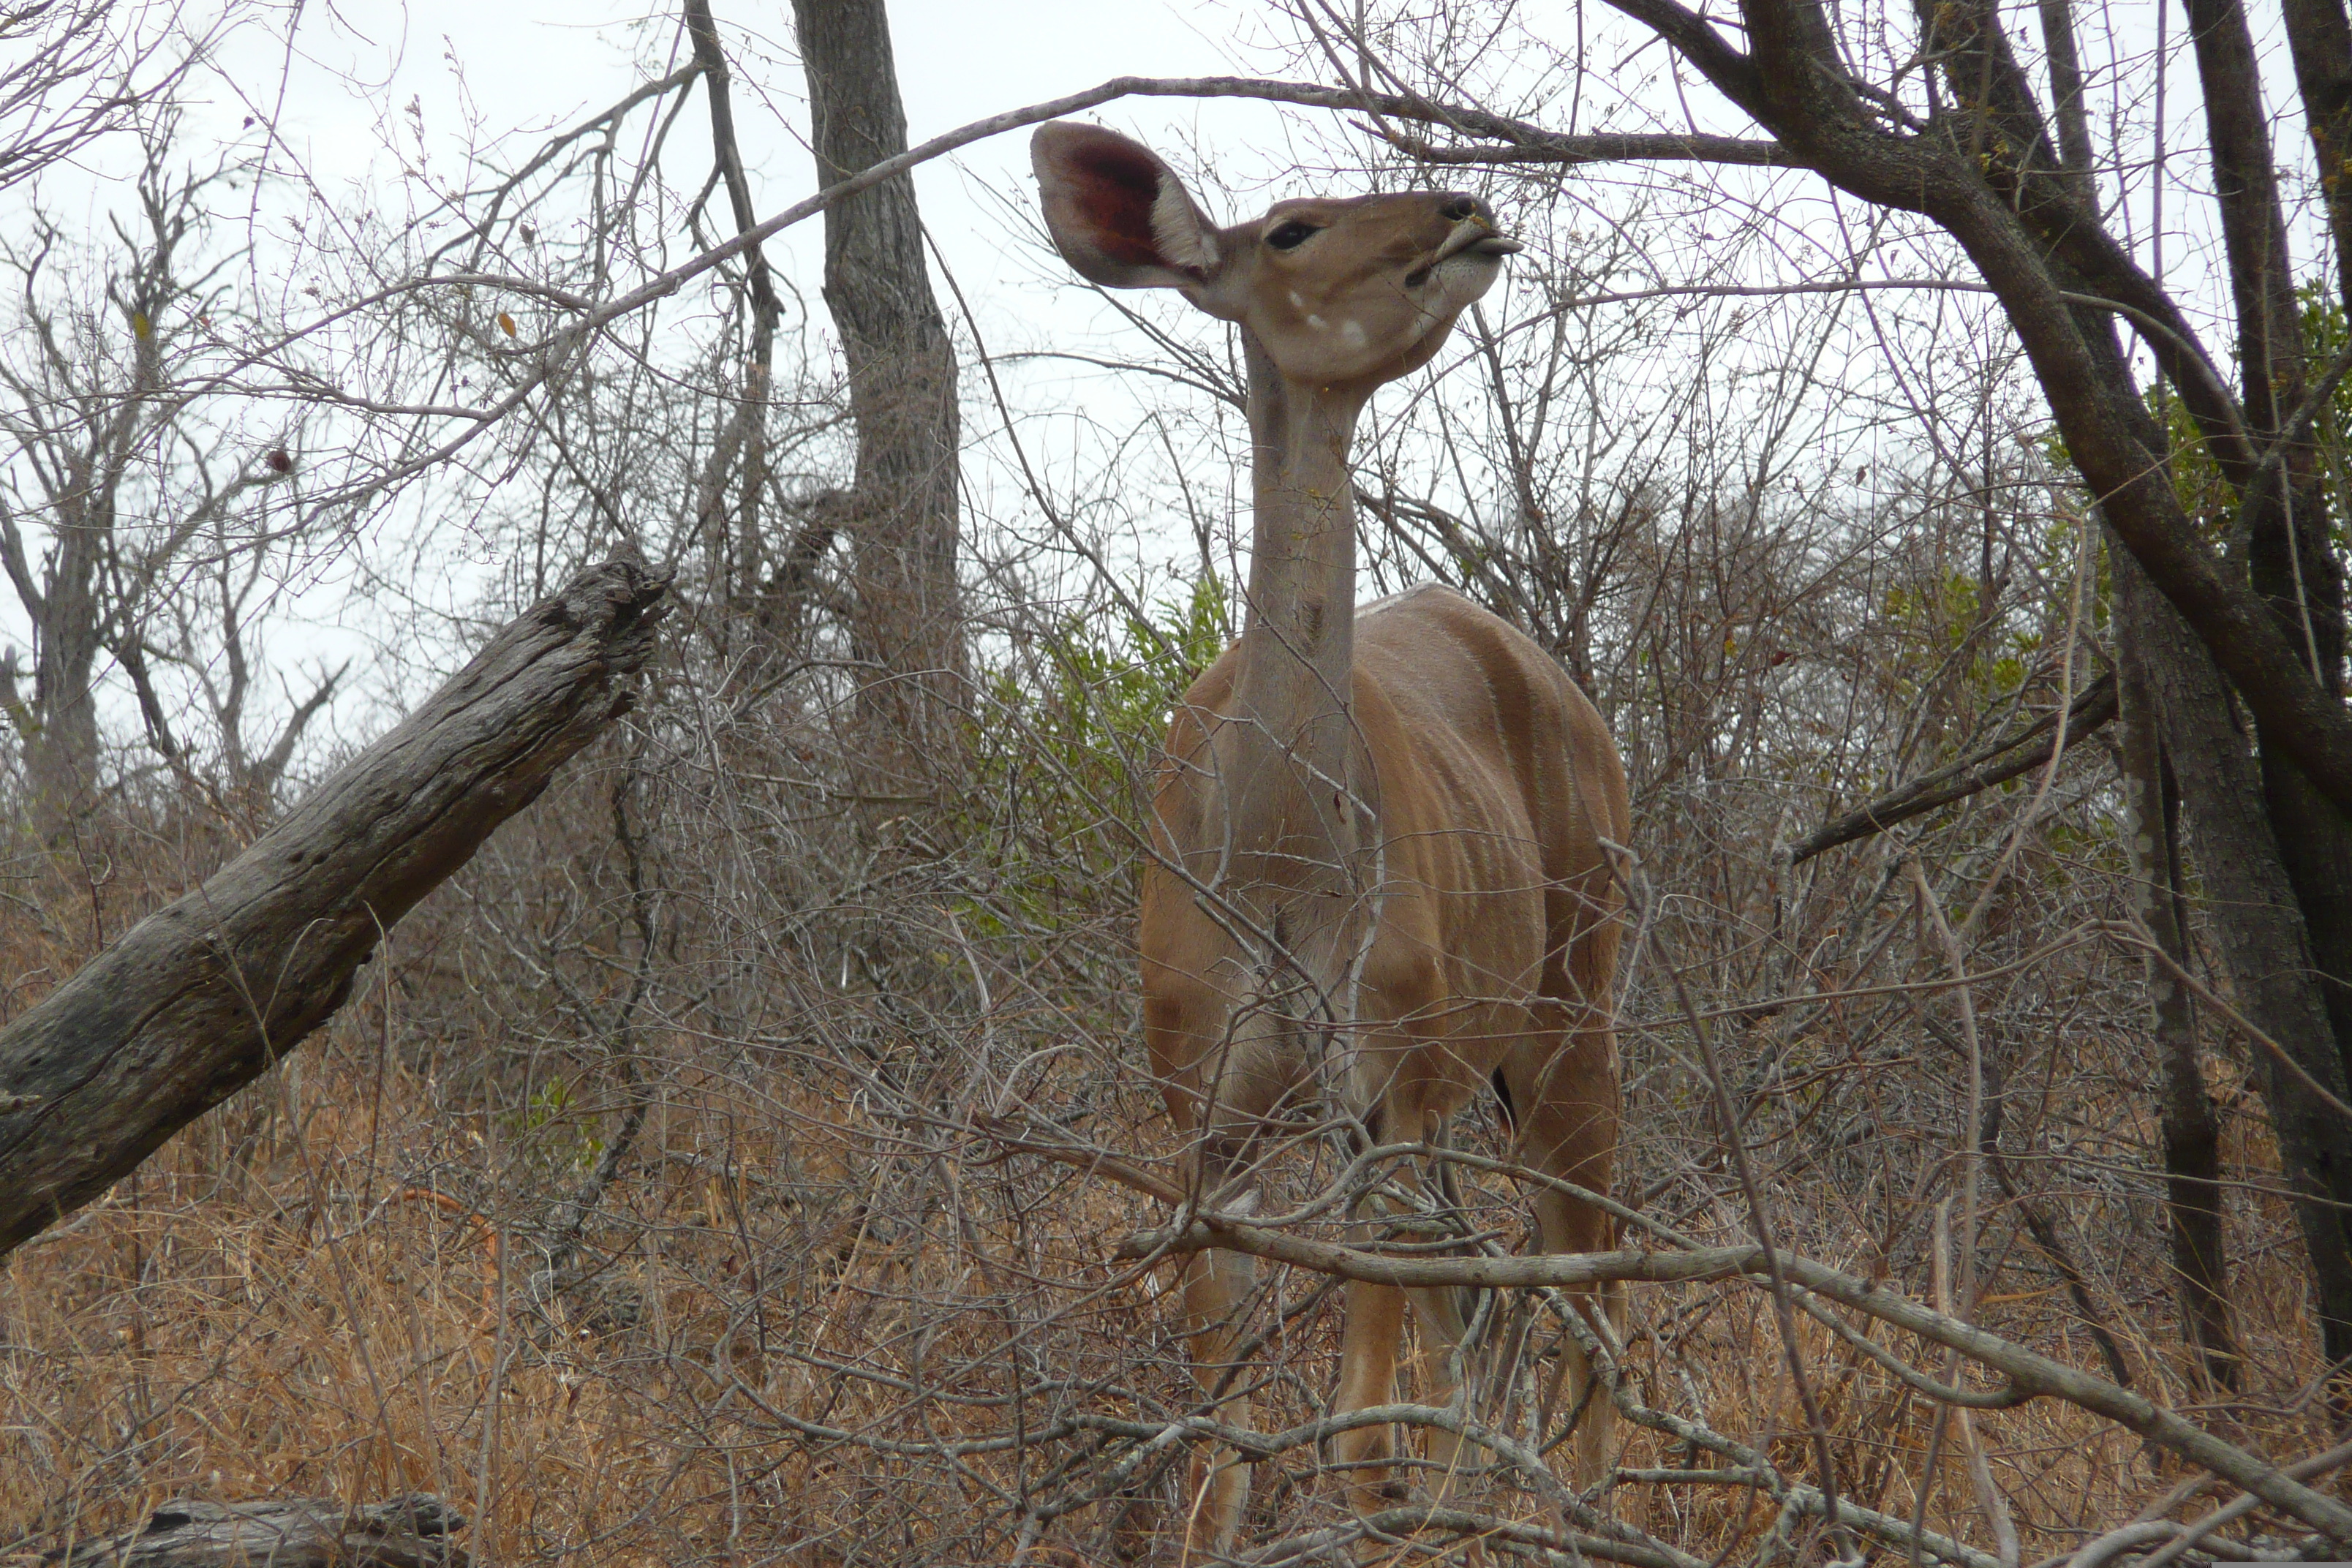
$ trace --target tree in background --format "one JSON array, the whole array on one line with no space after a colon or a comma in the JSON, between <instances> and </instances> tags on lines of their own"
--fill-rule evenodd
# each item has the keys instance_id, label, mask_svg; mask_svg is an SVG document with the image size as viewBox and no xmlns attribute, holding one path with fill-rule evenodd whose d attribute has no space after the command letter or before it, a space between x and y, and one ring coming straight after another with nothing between
<instances>
[{"instance_id":1,"label":"tree in background","mask_svg":"<svg viewBox=\"0 0 2352 1568\"><path fill-rule=\"evenodd\" d=\"M0 12L0 191L27 181L110 134L133 128L147 107L168 100L180 82L244 11L238 4L194 15L175 5L147 7L108 0L40 0Z\"/></svg>"},{"instance_id":2,"label":"tree in background","mask_svg":"<svg viewBox=\"0 0 2352 1568\"><path fill-rule=\"evenodd\" d=\"M901 174L825 210L824 294L846 358L856 439L856 478L845 508L853 542L856 655L878 668L859 691L860 725L887 763L875 781L877 793L922 795L956 778L966 665L958 582L960 427L956 353L930 284L912 176ZM882 0L794 0L794 13L809 92L819 184L827 186L907 150L906 128Z\"/></svg>"},{"instance_id":3,"label":"tree in background","mask_svg":"<svg viewBox=\"0 0 2352 1568\"><path fill-rule=\"evenodd\" d=\"M4 248L15 313L0 350L0 433L10 458L0 471L0 564L33 635L26 668L13 647L0 653L0 700L23 760L26 809L48 839L67 832L105 781L99 697L110 665L128 682L150 752L188 783L209 772L201 752L217 752L220 787L262 815L308 725L332 694L337 677L322 678L267 739L252 737L257 625L277 496L298 487L299 426L281 421L253 428L220 424L190 393L204 366L251 323L228 275L240 253L221 248L209 205L248 171L231 163L204 174L180 172L175 117L164 114L146 126L143 165L131 190L135 210L111 218L111 244L95 250L38 213Z\"/></svg>"},{"instance_id":4,"label":"tree in background","mask_svg":"<svg viewBox=\"0 0 2352 1568\"><path fill-rule=\"evenodd\" d=\"M2053 416L2058 437L2116 541L2116 617L2126 697L2148 712L2158 743L2127 745L2151 911L2184 885L2166 853L2166 778L2173 781L2208 889L2231 912L2218 931L2245 1016L2283 1048L2263 1080L2306 1246L2327 1359L2352 1364L2352 1125L2322 1097L2346 1101L2352 1040L2352 720L2345 706L2343 579L2315 423L2352 362L2309 363L2258 52L2242 0L2193 0L2184 7L2204 110L2214 225L2222 239L2231 342L2216 355L2160 275L2160 241L2117 235L2123 207L2101 204L2132 154L2094 143L2073 14L2063 0L2041 6L2042 89L1990 4L1923 5L1868 24L1811 0L1745 0L1740 37L1675 0L1612 0L1769 140L1664 134L1645 155L1803 168L1887 214L1921 214L1957 245L2001 306ZM2163 1101L2189 1321L2217 1379L2232 1375L2221 1300L2212 1121L2193 1048L2168 1051ZM2352 58L2342 0L2300 0L2287 8L2285 36L2320 177L2310 183L2340 263L2352 228L2352 180L2344 168ZM1354 21L1305 4L1294 12L1332 60L1355 50L1381 79L1459 82L1458 30L1419 33L1400 16ZM1575 138L1563 126L1444 114L1461 133L1440 148L1392 134L1406 153L1448 166L1574 164L1606 155L1607 136ZM2151 354L2232 500L2230 526L2219 541L2201 533L2167 473L2176 451L2130 371L2122 330ZM2186 1022L2166 993L2184 955L2155 924L2160 1030L2179 1046ZM2238 731L2233 704L2252 716L2255 745Z\"/></svg>"}]
</instances>

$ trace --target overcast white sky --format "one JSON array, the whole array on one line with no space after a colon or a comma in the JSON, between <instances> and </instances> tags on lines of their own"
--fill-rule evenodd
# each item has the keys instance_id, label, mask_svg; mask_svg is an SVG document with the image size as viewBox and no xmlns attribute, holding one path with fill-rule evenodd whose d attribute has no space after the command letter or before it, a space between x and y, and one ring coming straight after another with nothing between
<instances>
[{"instance_id":1,"label":"overcast white sky","mask_svg":"<svg viewBox=\"0 0 2352 1568\"><path fill-rule=\"evenodd\" d=\"M252 18L224 40L215 70L194 79L182 141L188 163L204 163L207 140L254 143L249 116L278 128L273 166L302 173L331 205L349 210L396 200L400 159L386 137L406 137L413 101L439 167L454 175L467 142L503 143L499 163L511 167L542 138L618 100L682 47L675 9L600 0L414 0L408 4L305 2ZM889 14L912 142L1012 107L1067 94L1117 75L1223 75L1241 63L1232 31L1257 23L1255 7L1216 0L1023 0L1017 5L893 0ZM1031 190L1026 132L1013 132L925 166L916 174L923 215L993 353L1077 342L1118 325L1085 290L1065 284L1001 205ZM789 5L774 0L751 7L718 0L714 7L735 67L736 114L760 213L774 213L816 188ZM279 612L300 629L272 641L272 663L357 658L360 688L331 715L346 739L371 733L415 692L393 670L370 679L371 657L403 639L397 604L350 616L339 605L356 562L324 562ZM1234 151L1232 173L1246 184L1272 175L1284 138L1277 111L1261 103L1132 100L1111 106L1098 117L1162 142L1178 135ZM101 233L109 212L124 212L137 148L120 137L79 167L56 169L0 203L35 199L52 214ZM467 606L470 582L490 574L461 527L426 526L397 506L377 529L374 547L392 566L412 528L429 527L423 555L446 557L446 576L421 586L410 610ZM830 335L818 299L823 220L814 219L771 244L771 259L800 281L815 331ZM698 96L669 137L671 173L690 177L709 165L707 118ZM23 646L28 631L13 602L0 604L0 640ZM1081 370L1096 408L1122 395L1118 379ZM292 286L273 269L263 241L255 281L263 292Z\"/></svg>"},{"instance_id":2,"label":"overcast white sky","mask_svg":"<svg viewBox=\"0 0 2352 1568\"><path fill-rule=\"evenodd\" d=\"M502 143L510 166L545 132L616 100L679 47L676 8L602 0L296 1L245 25L219 57L220 75L200 85L190 133L250 140L248 112L278 127L277 166L302 169L336 207L396 201L400 162L385 145L416 103L427 142L453 174L467 141ZM1121 75L1328 74L1281 69L1262 5L1250 0L890 0L898 68L912 140ZM992 353L1055 346L1148 357L1149 347L1037 250L1002 204L1028 199L1027 133L1014 132L921 168L916 176L923 211ZM737 112L760 213L774 213L814 189L788 0L713 0L737 72ZM1121 100L1091 115L1165 146L1179 140L1212 149L1246 209L1309 188L1294 175L1293 131L1324 117L1236 100ZM1593 7L1595 77L1639 112L1647 105L1671 124L1687 103L1706 113L1707 95L1662 79L1663 50L1605 43L1608 13ZM1037 367L1024 378L1034 403L1072 429L1090 412L1112 427L1136 381L1085 369ZM55 215L87 211L93 227L126 190L102 168L60 170L0 205L35 195ZM815 301L822 220L791 230L770 256L802 283L818 332L829 327ZM707 120L698 100L671 135L671 173L689 176L708 165ZM1658 283L1706 274L1712 235L1701 224L1677 242L1698 248L1648 253ZM1819 183L1789 177L1776 218L1800 230L1829 219ZM345 737L372 733L406 693L388 676L369 700L336 714ZM463 528L446 528L452 574L431 598L446 609L468 603ZM2125 62L2102 78L2118 103L2147 96L2146 71ZM1526 19L1578 38L1576 5L1566 0ZM2155 16L2149 3L2098 14L2128 35ZM334 644L330 626L273 650L317 657ZM2184 60L2172 113L2185 122L2198 112ZM15 605L0 602L0 640L23 642ZM379 648L403 632L381 624L369 630ZM1227 222L1244 215L1212 196L1213 216ZM1536 109L1550 123L1565 123L1564 105ZM384 526L396 533L421 524L394 515ZM2176 270L2190 262L2184 245L2172 251ZM1487 309L1509 314L1501 295Z\"/></svg>"},{"instance_id":3,"label":"overcast white sky","mask_svg":"<svg viewBox=\"0 0 2352 1568\"><path fill-rule=\"evenodd\" d=\"M229 55L236 87L267 108L282 78L287 96L272 114L285 148L327 188L383 174L379 128L385 111L421 99L429 134L457 138L469 110L487 136L564 125L619 97L639 79L631 56L644 41L668 50L677 41L675 9L589 0L566 5L541 0L417 0L408 5L307 5L289 62L281 38L250 28ZM1220 75L1238 68L1235 28L1263 28L1254 7L1218 0L1019 0L1016 4L893 0L890 25L913 142L997 111L1076 91L1115 75ZM761 213L776 211L814 189L789 8L782 0L745 7L719 0L715 10L738 65L737 114ZM985 192L1028 188L1027 134L1011 133L924 167L916 174L924 217L982 317L1016 307L1001 297L999 285L1034 276L1034 265L1004 265L1003 247L1016 240ZM1197 132L1212 144L1243 150L1280 145L1277 111L1251 102L1134 100L1109 106L1101 117L1143 134ZM783 248L793 258L814 258L822 241L815 220L789 236ZM707 146L698 104L673 135L677 146ZM223 100L220 129L233 132L243 110Z\"/></svg>"}]
</instances>

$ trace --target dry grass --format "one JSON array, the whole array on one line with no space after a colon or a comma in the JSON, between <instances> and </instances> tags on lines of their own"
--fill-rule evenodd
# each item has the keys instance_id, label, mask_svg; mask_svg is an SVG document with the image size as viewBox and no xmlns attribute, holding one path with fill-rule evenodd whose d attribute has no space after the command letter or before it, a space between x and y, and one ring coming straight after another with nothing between
<instances>
[{"instance_id":1,"label":"dry grass","mask_svg":"<svg viewBox=\"0 0 2352 1568\"><path fill-rule=\"evenodd\" d=\"M205 1118L102 1203L24 1250L8 1268L0 1367L0 1510L21 1550L126 1526L163 1498L438 1491L476 1517L468 1544L489 1562L1002 1561L1019 1533L1023 1503L1076 1491L1086 1442L1063 1435L948 1458L941 1443L1040 1431L1076 1411L1152 1420L1192 1403L1154 1277L1123 1281L1106 1262L1109 1241L1154 1217L1117 1187L926 1131L807 1057L720 1074L689 1065L697 1041L663 1039L662 1105L586 1237L594 1268L552 1301L538 1280L548 1201L592 1159L581 1140L613 1121L585 1103L539 1120L464 1109L418 1069L381 987L309 1053ZM1633 1369L1643 1398L1765 1449L1793 1477L1811 1465L1765 1298L1743 1286L1636 1290ZM2063 1551L2181 1478L2157 1455L2080 1411L2046 1400L1981 1422L2031 1557ZM2275 1202L2248 1198L2232 1215L2248 1390L2200 1415L2234 1439L2284 1458L2325 1445L2297 1255ZM1933 1408L1809 1324L1803 1338L1850 1497L1904 1518L1915 1509ZM2043 1189L2076 1236L2139 1387L2179 1409L2201 1403L2175 1342L2147 1237L2116 1234L2105 1194ZM2098 1358L2060 1292L1998 1205L1988 1215L1987 1326L2089 1369ZM1620 1504L1664 1539L1710 1560L1750 1552L1773 1521L1770 1503L1735 1487L1670 1484ZM1311 1420L1334 1383L1333 1314L1312 1311L1274 1338L1260 1424ZM1887 1261L1873 1216L1826 1190L1790 1202L1800 1250L1866 1274ZM1338 1521L1337 1489L1302 1451L1261 1468L1261 1529ZM1658 1206L1709 1237L1743 1234L1731 1195L1693 1163ZM1039 1561L1095 1561L1139 1542L1096 1508L1038 1531ZM1947 1441L1926 1514L1931 1527L1983 1543L1957 1444ZM2117 1096L2061 1108L2124 1142L2147 1137L2142 1107ZM1163 1138L1130 1081L1108 1099L1123 1119L1096 1135L1148 1150ZM1654 1434L1636 1434L1622 1461L1632 1468L1685 1465ZM2260 1172L2259 1123L2239 1114L2232 1166ZM1270 1306L1296 1308L1316 1281L1270 1273ZM1034 1089L1034 1104L1084 1090L1097 1061ZM1494 1180L1467 1196L1511 1225L1517 1202ZM1487 1486L1497 1511L1541 1517L1525 1493ZM1651 1099L1634 1126L1675 1126L1664 1096ZM2119 1041L2088 1040L2076 1064L2086 1070Z\"/></svg>"}]
</instances>

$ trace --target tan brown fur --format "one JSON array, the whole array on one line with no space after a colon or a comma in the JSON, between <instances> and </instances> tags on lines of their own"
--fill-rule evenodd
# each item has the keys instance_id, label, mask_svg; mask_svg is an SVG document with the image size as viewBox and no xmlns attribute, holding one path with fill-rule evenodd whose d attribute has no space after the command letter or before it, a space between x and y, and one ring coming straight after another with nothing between
<instances>
[{"instance_id":1,"label":"tan brown fur","mask_svg":"<svg viewBox=\"0 0 2352 1568\"><path fill-rule=\"evenodd\" d=\"M1434 1142L1468 1099L1491 1081L1505 1089L1528 1164L1601 1192L1610 1188L1618 1136L1619 1074L1611 1009L1620 901L1604 845L1631 834L1625 775L1601 716L1550 657L1524 635L1449 589L1426 586L1354 613L1355 521L1346 452L1371 391L1426 363L1514 246L1473 197L1426 192L1279 205L1258 221L1212 230L1175 176L1146 149L1096 127L1044 126L1034 142L1049 227L1073 267L1105 285L1169 287L1240 329L1250 374L1255 514L1244 635L1191 689L1174 714L1154 795L1152 862L1144 870L1140 935L1146 1045L1172 1119L1192 1137L1202 1201L1248 1208L1263 1136L1283 1113L1317 1100L1353 1118L1376 1142ZM1246 1377L1228 1364L1251 1278L1245 1258L1205 1252L1186 1265L1184 1306L1199 1378L1213 1394ZM1405 1297L1392 1289L1350 1287L1337 1409L1354 1410L1391 1399ZM1246 1468L1230 1455L1209 1465L1196 1494L1192 1532L1220 1551L1234 1541L1249 1490ZM1440 1395L1454 1385L1465 1315L1452 1292L1417 1292L1424 1364ZM1556 1252L1612 1246L1607 1215L1547 1188L1536 1199L1543 1247ZM1334 1442L1360 1507L1393 1496L1389 1431L1363 1427ZM1578 1446L1579 1481L1593 1485L1607 1462L1608 1403L1590 1403ZM1585 1399L1589 1369L1567 1344L1568 1407ZM1221 1400L1226 1421L1249 1423L1246 1394ZM1614 1293L1585 1308L1619 1316Z\"/></svg>"},{"instance_id":2,"label":"tan brown fur","mask_svg":"<svg viewBox=\"0 0 2352 1568\"><path fill-rule=\"evenodd\" d=\"M1388 876L1357 1016L1360 1049L1345 1096L1384 1142L1427 1140L1499 1070L1508 1086L1528 1163L1599 1192L1611 1188L1618 1133L1618 1058L1610 1010L1621 904L1601 841L1631 836L1625 778L1600 714L1551 659L1522 635L1448 589L1424 587L1372 610L1359 621L1351 707L1380 782ZM1205 1136L1213 1169L1244 1167L1261 1119L1312 1092L1309 1060L1292 1037L1231 1034L1234 1013L1255 998L1219 976L1249 977L1248 957L1198 893L1216 874L1216 782L1200 764L1212 730L1230 709L1240 658L1236 646L1194 683L1171 725L1152 813L1160 857L1144 869L1141 926L1147 1051L1176 1124ZM1341 1409L1385 1402L1391 1387L1404 1298L1393 1289L1351 1287ZM1221 1323L1238 1300L1246 1269L1197 1265L1186 1283L1203 1370L1214 1373L1229 1340ZM1547 1251L1600 1250L1615 1245L1614 1225L1601 1211L1549 1194L1537 1205ZM1598 1480L1609 1423L1591 1415L1579 1452L1579 1483ZM1367 1467L1384 1453L1384 1434L1365 1432L1342 1439L1341 1458ZM1441 1334L1458 1310L1435 1298L1421 1304ZM1367 1502L1390 1488L1368 1468L1358 1479Z\"/></svg>"}]
</instances>

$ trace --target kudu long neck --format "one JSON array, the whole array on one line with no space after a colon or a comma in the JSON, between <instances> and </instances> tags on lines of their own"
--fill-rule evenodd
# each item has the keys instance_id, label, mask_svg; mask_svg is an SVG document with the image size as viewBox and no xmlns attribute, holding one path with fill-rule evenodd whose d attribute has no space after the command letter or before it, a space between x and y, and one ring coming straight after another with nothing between
<instances>
[{"instance_id":1,"label":"kudu long neck","mask_svg":"<svg viewBox=\"0 0 2352 1568\"><path fill-rule=\"evenodd\" d=\"M1276 742L1292 748L1298 763L1344 778L1349 747L1346 707L1352 665L1356 561L1356 517L1348 458L1364 395L1361 390L1318 388L1286 380L1252 336L1245 333L1253 457L1254 536L1238 695L1244 707Z\"/></svg>"},{"instance_id":2,"label":"kudu long neck","mask_svg":"<svg viewBox=\"0 0 2352 1568\"><path fill-rule=\"evenodd\" d=\"M1361 880L1356 855L1377 804L1371 769L1355 764L1361 753L1349 710L1353 656L1356 524L1348 456L1365 392L1304 385L1281 376L1258 343L1244 332L1250 379L1249 416L1253 444L1254 541L1234 718L1222 744L1232 843L1243 857L1234 867L1246 885L1343 894Z\"/></svg>"}]
</instances>

